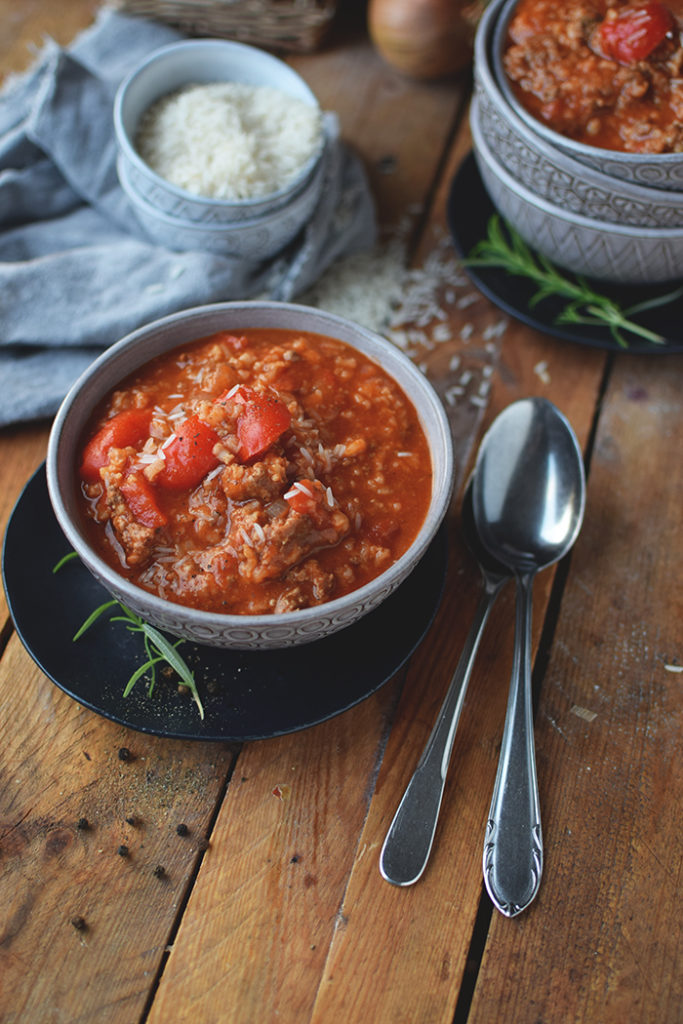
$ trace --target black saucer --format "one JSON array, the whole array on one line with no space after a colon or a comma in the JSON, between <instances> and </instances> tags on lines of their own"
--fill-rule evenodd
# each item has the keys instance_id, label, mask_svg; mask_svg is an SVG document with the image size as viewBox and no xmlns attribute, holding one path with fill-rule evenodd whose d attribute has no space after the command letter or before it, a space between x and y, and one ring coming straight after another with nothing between
<instances>
[{"instance_id":1,"label":"black saucer","mask_svg":"<svg viewBox=\"0 0 683 1024\"><path fill-rule=\"evenodd\" d=\"M661 345L649 342L627 334L628 348L620 346L606 327L557 324L556 319L565 303L551 298L544 299L532 308L529 303L536 290L534 285L521 276L513 276L501 269L465 266L465 270L484 295L505 312L529 326L563 340L620 353L660 355L683 352L683 297L638 315L637 322L667 339ZM472 152L463 161L451 184L447 214L450 229L456 250L462 258L467 258L476 244L487 236L489 219L496 211L482 181ZM589 281L597 291L611 298L626 308L662 295L681 285L681 281L653 286L622 286L596 281Z\"/></svg>"},{"instance_id":2,"label":"black saucer","mask_svg":"<svg viewBox=\"0 0 683 1024\"><path fill-rule=\"evenodd\" d=\"M142 638L104 616L75 643L71 638L93 609L110 597L77 558L68 563L55 574L51 570L69 549L49 502L44 466L28 482L16 505L7 528L3 550L3 580L10 610L20 639L39 667L58 687L89 709L135 730L167 737L213 741L260 739L299 730L328 719L368 697L393 676L419 644L432 621L441 598L447 565L447 542L444 528L406 582L379 608L354 625L321 641L280 651L248 652L221 650L185 641L179 650L194 672L206 714L202 721L192 699L178 694L175 684L158 683L151 698L142 679L125 699L122 692L132 672L143 660Z\"/></svg>"}]
</instances>

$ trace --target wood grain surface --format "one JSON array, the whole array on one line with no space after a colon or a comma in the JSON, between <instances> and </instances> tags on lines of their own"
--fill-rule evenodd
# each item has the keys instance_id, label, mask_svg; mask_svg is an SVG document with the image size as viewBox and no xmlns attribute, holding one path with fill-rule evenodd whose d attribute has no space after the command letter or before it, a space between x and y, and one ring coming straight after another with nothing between
<instances>
[{"instance_id":1,"label":"wood grain surface","mask_svg":"<svg viewBox=\"0 0 683 1024\"><path fill-rule=\"evenodd\" d=\"M85 710L51 684L29 658L0 604L0 1021L243 1024L494 1024L679 1024L683 1020L680 951L681 788L680 727L683 600L680 586L683 356L618 356L562 342L505 318L458 270L440 284L438 334L416 342L410 350L445 402L456 450L457 488L448 522L449 560L444 599L428 635L405 669L367 701L329 721L300 733L240 746L169 741L133 732ZM389 823L428 736L471 623L479 591L479 573L459 534L458 497L485 427L509 402L534 393L549 398L569 417L587 458L587 518L575 550L558 568L540 574L534 588L536 738L546 857L543 885L531 909L510 921L493 912L481 882L483 839L500 744L511 662L515 594L508 589L492 613L460 722L432 857L422 880L406 890L390 886L379 877L378 856ZM451 264L445 206L454 173L471 146L467 121L469 76L425 85L399 76L376 55L364 33L363 4L347 10L321 52L292 60L326 108L338 111L344 137L363 158L384 235L408 222L406 260L419 272L438 257ZM0 72L25 69L46 32L64 45L95 16L95 0L1 2ZM49 422L0 431L0 522L3 532L17 495L45 453Z\"/></svg>"}]
</instances>

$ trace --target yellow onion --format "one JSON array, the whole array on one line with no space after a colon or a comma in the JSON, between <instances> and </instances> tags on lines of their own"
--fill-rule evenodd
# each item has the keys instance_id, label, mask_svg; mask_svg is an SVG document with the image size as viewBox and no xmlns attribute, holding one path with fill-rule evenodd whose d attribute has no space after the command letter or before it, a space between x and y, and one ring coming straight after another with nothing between
<instances>
[{"instance_id":1,"label":"yellow onion","mask_svg":"<svg viewBox=\"0 0 683 1024\"><path fill-rule=\"evenodd\" d=\"M373 0L369 0L367 20L370 37L377 51L390 65L406 75L418 79L433 79L458 73L470 65L475 31L485 0Z\"/></svg>"}]
</instances>

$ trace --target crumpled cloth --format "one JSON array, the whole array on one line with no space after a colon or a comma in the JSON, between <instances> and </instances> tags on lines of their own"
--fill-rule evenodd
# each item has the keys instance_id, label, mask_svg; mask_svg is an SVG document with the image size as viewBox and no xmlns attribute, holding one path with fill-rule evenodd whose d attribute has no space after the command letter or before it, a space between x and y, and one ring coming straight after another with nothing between
<instances>
[{"instance_id":1,"label":"crumpled cloth","mask_svg":"<svg viewBox=\"0 0 683 1024\"><path fill-rule=\"evenodd\" d=\"M256 264L199 251L174 252L147 239L118 183L112 110L115 90L126 73L148 53L181 37L175 30L154 21L105 10L67 51L48 40L31 70L11 80L0 95L0 426L52 416L72 383L102 350L138 326L178 310L211 302L261 297L283 301L294 300L340 256L372 247L376 236L375 210L361 162L341 140L336 114L324 114L328 142L323 193L313 217L293 243L271 263Z\"/></svg>"}]
</instances>

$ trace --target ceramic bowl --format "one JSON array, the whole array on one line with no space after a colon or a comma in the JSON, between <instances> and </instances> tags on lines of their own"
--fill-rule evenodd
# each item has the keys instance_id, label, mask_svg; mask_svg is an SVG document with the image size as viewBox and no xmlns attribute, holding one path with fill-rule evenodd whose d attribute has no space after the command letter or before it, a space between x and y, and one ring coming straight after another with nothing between
<instances>
[{"instance_id":1,"label":"ceramic bowl","mask_svg":"<svg viewBox=\"0 0 683 1024\"><path fill-rule=\"evenodd\" d=\"M503 65L503 52L509 23L514 14L518 0L504 0L494 4L495 10L488 10L487 28L491 41L491 60L494 74L506 101L531 134L543 140L559 151L568 155L580 163L593 168L610 177L657 189L683 191L683 154L649 154L629 153L602 149L573 140L554 131L527 111L516 98L505 73Z\"/></svg>"},{"instance_id":2,"label":"ceramic bowl","mask_svg":"<svg viewBox=\"0 0 683 1024\"><path fill-rule=\"evenodd\" d=\"M321 117L320 146L296 177L283 187L263 197L239 200L216 199L198 196L169 182L156 173L137 153L134 140L141 117L156 100L187 85L229 81L254 86L270 86L319 110L318 101L304 80L283 61L255 47L222 39L189 39L163 47L150 55L123 80L116 94L114 104L114 126L119 152L118 166L125 172L127 189L161 214L203 224L231 224L241 220L250 221L284 207L308 183L321 159L324 137Z\"/></svg>"},{"instance_id":3,"label":"ceramic bowl","mask_svg":"<svg viewBox=\"0 0 683 1024\"><path fill-rule=\"evenodd\" d=\"M683 193L648 187L608 175L576 159L533 131L517 112L518 104L513 106L499 85L493 70L491 38L501 9L506 9L506 0L499 0L487 7L479 27L475 43L474 80L480 128L485 141L509 174L541 198L576 214L617 224L648 227L683 227Z\"/></svg>"},{"instance_id":4,"label":"ceramic bowl","mask_svg":"<svg viewBox=\"0 0 683 1024\"><path fill-rule=\"evenodd\" d=\"M282 206L247 220L240 219L233 222L196 221L163 211L137 190L130 174L130 167L120 158L118 168L120 184L145 234L153 241L171 250L208 252L227 257L259 262L272 259L294 239L313 215L322 191L325 173L325 162L320 161L303 187Z\"/></svg>"},{"instance_id":5,"label":"ceramic bowl","mask_svg":"<svg viewBox=\"0 0 683 1024\"><path fill-rule=\"evenodd\" d=\"M620 284L656 284L680 278L680 269L683 264L683 228L643 228L611 223L582 216L539 197L537 193L524 186L501 165L486 141L479 121L478 104L474 99L471 109L470 122L475 158L484 185L494 205L503 217L531 247L559 266L578 274Z\"/></svg>"},{"instance_id":6,"label":"ceramic bowl","mask_svg":"<svg viewBox=\"0 0 683 1024\"><path fill-rule=\"evenodd\" d=\"M148 621L174 635L214 647L245 649L268 649L289 647L320 639L346 627L380 605L405 580L424 555L447 511L453 483L453 459L451 433L442 403L422 373L405 355L383 338L346 319L310 307L272 302L234 302L194 308L164 318L132 332L101 355L73 386L57 413L48 442L47 476L50 499L61 529L86 566L108 591ZM221 330L238 331L247 327L280 328L314 332L339 339L376 361L394 378L416 408L430 447L433 475L432 492L426 519L409 549L378 578L349 594L319 606L276 615L224 615L195 610L163 599L131 584L106 564L88 542L81 521L77 498L77 457L82 433L95 406L109 391L134 370L156 356L186 342Z\"/></svg>"}]
</instances>

